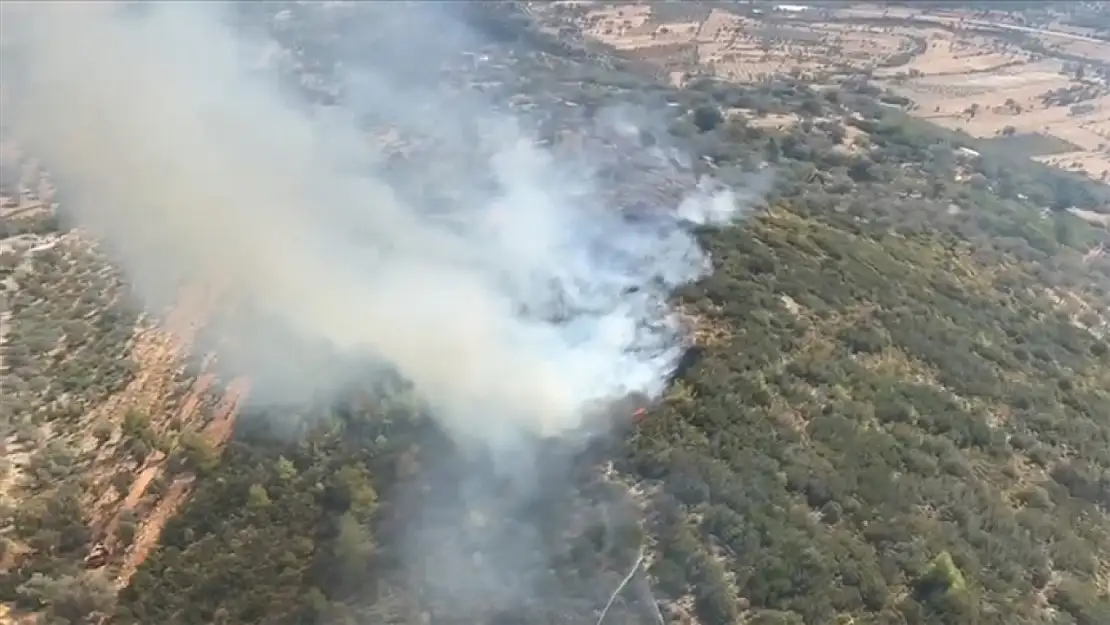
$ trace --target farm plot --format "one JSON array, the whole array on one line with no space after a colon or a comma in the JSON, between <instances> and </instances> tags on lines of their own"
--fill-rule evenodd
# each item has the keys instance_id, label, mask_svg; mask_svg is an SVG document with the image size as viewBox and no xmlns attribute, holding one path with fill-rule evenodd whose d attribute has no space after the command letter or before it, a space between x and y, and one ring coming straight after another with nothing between
<instances>
[{"instance_id":1,"label":"farm plot","mask_svg":"<svg viewBox=\"0 0 1110 625\"><path fill-rule=\"evenodd\" d=\"M646 3L591 7L581 19L587 35L624 52L664 65L677 85L692 72L708 73L734 82L751 83L786 74L834 85L839 78L867 73L880 84L912 102L911 113L980 138L1004 138L1032 158L1104 180L1110 175L1110 91L1104 83L1076 71L1073 65L1045 54L1033 54L1005 36L982 31L985 26L1011 30L1025 37L1043 37L1048 50L1060 49L1080 58L1110 54L1110 44L1079 35L1031 28L1008 22L1005 15L991 16L988 24L983 15L903 9L847 8L832 11L828 21L741 15L719 8L707 9Z\"/></svg>"},{"instance_id":2,"label":"farm plot","mask_svg":"<svg viewBox=\"0 0 1110 625\"><path fill-rule=\"evenodd\" d=\"M1101 95L1075 103L1062 103L1046 98L1046 94L1065 90L1075 82L1072 77L1061 72L1056 61L1043 62L989 72L930 76L889 84L894 91L911 99L918 105L919 114L949 128L958 129L980 138L1020 135L1040 135L1057 139L1069 149L1047 154L1029 153L1030 157L1055 166L1085 174L1104 181L1110 170L1110 154L1106 147L1110 140L1110 94L1097 90Z\"/></svg>"},{"instance_id":3,"label":"farm plot","mask_svg":"<svg viewBox=\"0 0 1110 625\"><path fill-rule=\"evenodd\" d=\"M634 53L638 57L661 61L694 51L692 65L721 77L740 82L754 82L775 74L815 75L835 73L853 73L878 66L888 59L915 50L916 42L905 33L877 27L846 24L814 24L805 22L773 23L742 16L715 7L695 22L690 20L696 16L690 12L658 11L659 4L597 8L583 18L585 34L618 50Z\"/></svg>"}]
</instances>

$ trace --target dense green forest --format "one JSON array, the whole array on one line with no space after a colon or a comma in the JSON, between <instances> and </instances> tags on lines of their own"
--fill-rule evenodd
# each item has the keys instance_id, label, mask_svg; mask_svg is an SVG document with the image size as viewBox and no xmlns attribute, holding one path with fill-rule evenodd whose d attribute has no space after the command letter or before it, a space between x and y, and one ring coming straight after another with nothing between
<instances>
[{"instance_id":1,"label":"dense green forest","mask_svg":"<svg viewBox=\"0 0 1110 625\"><path fill-rule=\"evenodd\" d=\"M1110 236L1067 210L1110 205L1108 188L979 145L969 136L944 131L879 103L883 94L862 82L821 89L785 79L745 87L705 79L677 92L617 59L601 59L482 14L473 22L503 36L487 51L506 59L501 90L527 96L532 104L572 99L590 110L621 102L657 107L669 125L656 139L676 143L707 173L736 185L761 168L774 172L774 186L760 209L737 226L699 231L716 264L714 274L674 296L696 325L697 356L639 426L624 428L586 450L549 444L537 460L529 497L482 459L461 455L443 438L402 379L345 391L342 401L246 413L221 459L199 446L180 450L181 467L200 471L195 493L114 607L97 604L92 580L75 591L23 570L5 576L0 590L27 605L51 605L57 623L79 623L90 610L114 611L117 623L203 625L382 623L593 623L645 544L649 552L647 579L628 586L605 622L653 623L657 611L670 623L790 625L1110 624L1110 345L1105 314L1110 308L1110 258L1087 254ZM81 536L58 540L80 524L80 509L58 504L25 533L49 532L61 558L81 549ZM455 578L454 588L505 588L505 597L456 596L439 588L444 574ZM459 557L413 568L411 554L424 544ZM800 121L776 131L747 123L768 113L794 113ZM589 111L547 116L539 126L554 137ZM475 521L475 502L500 512Z\"/></svg>"}]
</instances>

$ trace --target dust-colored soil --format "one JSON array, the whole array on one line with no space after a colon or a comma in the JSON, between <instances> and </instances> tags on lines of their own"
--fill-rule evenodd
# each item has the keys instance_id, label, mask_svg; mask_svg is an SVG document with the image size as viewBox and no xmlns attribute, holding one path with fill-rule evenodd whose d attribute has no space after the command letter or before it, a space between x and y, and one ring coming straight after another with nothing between
<instances>
[{"instance_id":1,"label":"dust-colored soil","mask_svg":"<svg viewBox=\"0 0 1110 625\"><path fill-rule=\"evenodd\" d=\"M212 419L204 431L205 437L213 444L220 446L228 442L234 430L235 418L238 413L238 409L249 393L250 389L250 382L245 378L236 378L229 383L225 395L216 409Z\"/></svg>"},{"instance_id":2,"label":"dust-colored soil","mask_svg":"<svg viewBox=\"0 0 1110 625\"><path fill-rule=\"evenodd\" d=\"M1110 215L1078 209L1076 209L1072 212L1077 216L1088 221L1110 227ZM1094 260L1094 258L1102 256L1106 254L1106 250L1101 247L1088 254L1086 261Z\"/></svg>"},{"instance_id":3,"label":"dust-colored soil","mask_svg":"<svg viewBox=\"0 0 1110 625\"><path fill-rule=\"evenodd\" d=\"M157 547L162 532L167 522L187 500L195 478L191 474L176 478L160 501L145 519L135 537L133 545L123 560L116 577L116 586L119 591L126 588L137 569Z\"/></svg>"},{"instance_id":4,"label":"dust-colored soil","mask_svg":"<svg viewBox=\"0 0 1110 625\"><path fill-rule=\"evenodd\" d=\"M0 604L0 625L38 625L36 615L32 613L19 612L6 605Z\"/></svg>"}]
</instances>

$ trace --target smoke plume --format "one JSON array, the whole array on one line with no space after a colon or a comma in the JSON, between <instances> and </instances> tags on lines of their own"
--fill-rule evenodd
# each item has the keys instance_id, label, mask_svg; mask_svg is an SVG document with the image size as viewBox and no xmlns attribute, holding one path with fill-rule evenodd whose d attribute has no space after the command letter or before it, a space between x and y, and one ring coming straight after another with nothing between
<instances>
[{"instance_id":1,"label":"smoke plume","mask_svg":"<svg viewBox=\"0 0 1110 625\"><path fill-rule=\"evenodd\" d=\"M652 207L649 219L630 220L607 201L587 163L538 145L520 123L476 97L449 96L438 86L435 56L473 36L441 5L420 2L421 24L407 30L392 23L358 25L389 44L338 73L349 96L346 106L317 111L289 96L266 61L266 42L244 35L225 19L225 7L206 3L152 3L139 7L102 3L3 3L5 120L32 154L39 156L68 195L63 207L77 223L109 244L140 293L152 301L172 279L193 279L221 285L294 332L345 353L372 355L395 366L426 398L443 427L461 442L497 447L523 436L555 436L580 428L597 404L634 392L657 397L683 349L682 336L665 299L674 288L704 275L710 263L687 228L690 223L726 223L744 210L742 197L703 184L675 205ZM414 181L392 176L381 151L362 126L368 119L459 153L481 175L428 170L419 184L442 188L443 206L415 206L400 190ZM297 388L298 379L342 374L300 364L302 356L277 337L239 327L236 348L251 355L247 374L265 377L267 367L283 371L281 391ZM637 148L656 167L673 167L663 147ZM614 115L615 136L638 129Z\"/></svg>"}]
</instances>

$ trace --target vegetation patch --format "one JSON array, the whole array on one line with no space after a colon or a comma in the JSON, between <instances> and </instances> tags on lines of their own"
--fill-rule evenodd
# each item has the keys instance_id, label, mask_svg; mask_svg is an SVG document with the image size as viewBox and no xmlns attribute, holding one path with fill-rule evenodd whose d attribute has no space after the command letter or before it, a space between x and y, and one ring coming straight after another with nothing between
<instances>
[{"instance_id":1,"label":"vegetation patch","mask_svg":"<svg viewBox=\"0 0 1110 625\"><path fill-rule=\"evenodd\" d=\"M983 142L991 148L1028 158L1081 151L1081 147L1073 143L1057 137L1040 133L1012 133L1004 128L1002 134L995 138L986 140Z\"/></svg>"}]
</instances>

